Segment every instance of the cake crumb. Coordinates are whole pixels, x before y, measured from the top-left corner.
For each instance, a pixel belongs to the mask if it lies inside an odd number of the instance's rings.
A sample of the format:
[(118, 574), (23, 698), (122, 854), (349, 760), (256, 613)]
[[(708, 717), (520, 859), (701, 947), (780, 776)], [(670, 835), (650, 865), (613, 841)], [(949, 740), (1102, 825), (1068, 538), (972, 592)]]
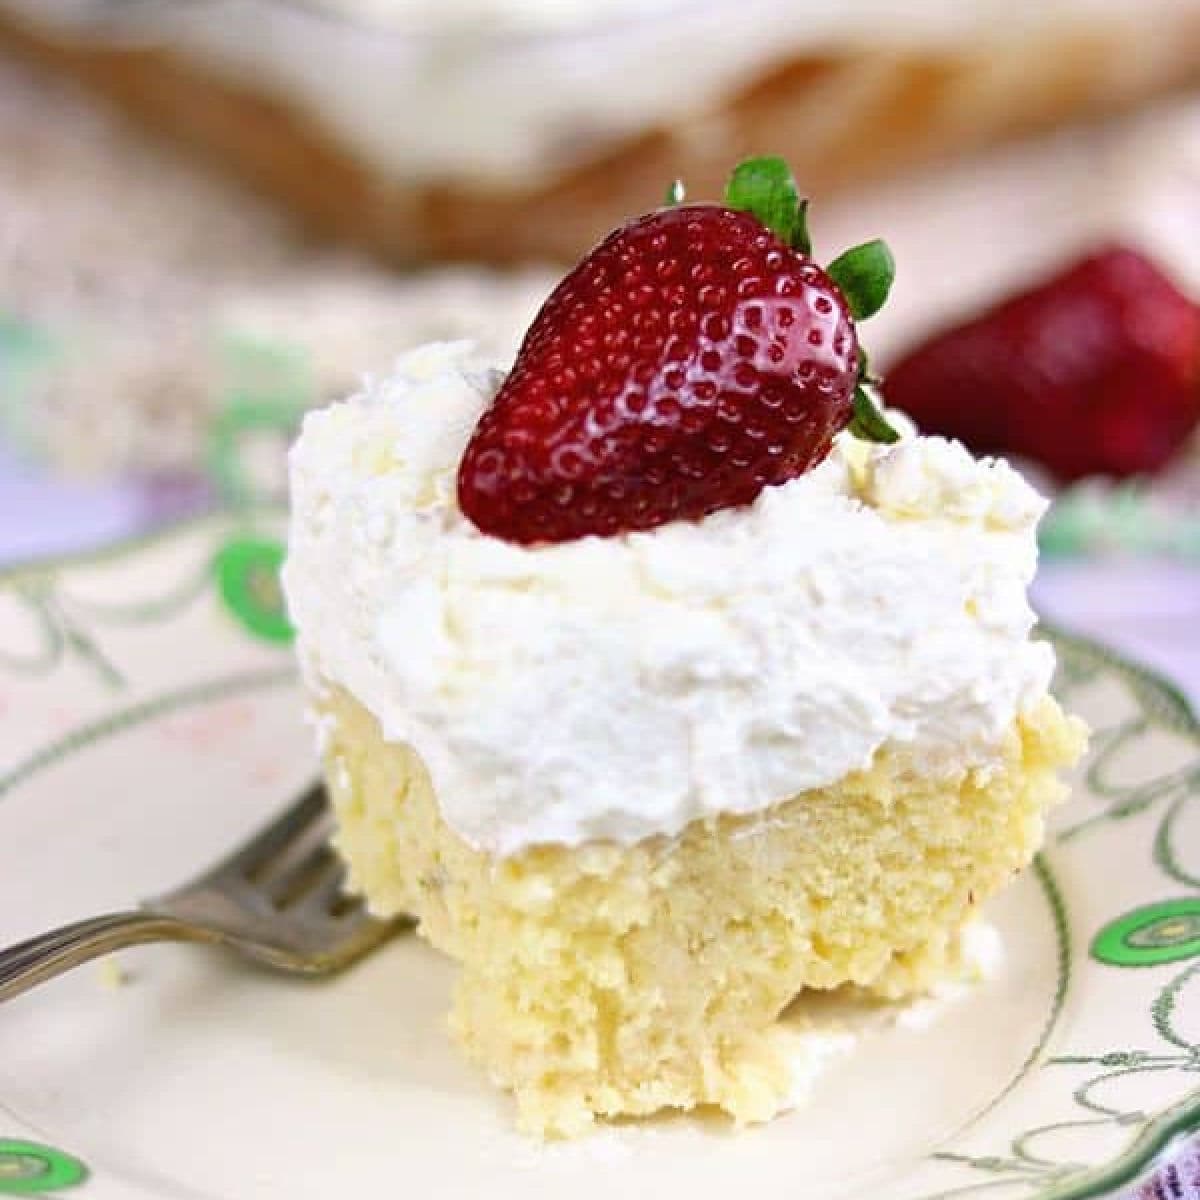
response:
[(132, 976), (125, 968), (117, 957), (110, 955), (100, 960), (97, 966), (97, 976), (102, 987), (108, 991), (115, 991), (128, 985), (132, 980)]

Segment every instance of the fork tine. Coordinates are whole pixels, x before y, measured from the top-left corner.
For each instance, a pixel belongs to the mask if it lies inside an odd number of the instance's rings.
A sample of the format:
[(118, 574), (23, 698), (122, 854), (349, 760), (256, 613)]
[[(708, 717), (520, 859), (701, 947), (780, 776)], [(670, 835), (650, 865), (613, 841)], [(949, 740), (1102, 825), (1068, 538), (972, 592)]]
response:
[(338, 900), (345, 871), (329, 842), (335, 822), (324, 786), (316, 783), (271, 824), (205, 874), (181, 888), (143, 904), (142, 909), (170, 918), (192, 929), (210, 931), (247, 956), (276, 967), (307, 974), (328, 974), (353, 962), (402, 929), (413, 927), (409, 919), (382, 920), (371, 916), (360, 902)]
[(237, 875), (252, 881), (279, 858), (300, 836), (315, 826), (329, 829), (330, 813), (324, 784), (318, 781), (305, 791), (295, 803), (263, 828), (238, 850), (213, 866), (200, 877), (178, 890), (185, 891), (201, 883), (210, 882), (222, 877)]
[(314, 884), (303, 898), (302, 903), (306, 909), (332, 920), (343, 920), (353, 916), (362, 908), (362, 899), (345, 893), (346, 871), (340, 859), (335, 859), (332, 865), (318, 882)]
[(328, 873), (338, 869), (338, 859), (325, 841), (316, 845), (305, 855), (299, 858), (283, 873), (274, 877), (264, 891), (275, 908), (281, 911), (297, 907), (327, 877)]
[(280, 898), (292, 891), (299, 895), (297, 879), (310, 869), (313, 859), (330, 853), (329, 842), (334, 830), (333, 814), (327, 813), (300, 831), (273, 857), (263, 860), (248, 878), (251, 885), (269, 898), (279, 907), (287, 902)]

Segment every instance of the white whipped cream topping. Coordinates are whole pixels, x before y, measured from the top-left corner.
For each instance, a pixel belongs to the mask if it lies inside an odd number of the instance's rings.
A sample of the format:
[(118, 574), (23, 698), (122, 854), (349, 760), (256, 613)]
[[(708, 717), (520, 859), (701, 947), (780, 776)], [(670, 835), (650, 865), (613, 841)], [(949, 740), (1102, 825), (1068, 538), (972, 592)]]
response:
[(466, 342), (424, 346), (348, 401), (308, 415), (291, 456), (293, 519), (284, 582), (309, 683), (343, 685), (377, 717), (387, 738), (410, 743), (427, 764), (447, 823), (474, 846), (505, 856), (529, 845), (674, 834), (697, 817), (753, 812), (865, 766), (885, 742), (918, 748), (932, 769), (988, 761), (1016, 714), (1046, 691), (1052, 669), (1052, 651), (1028, 638), (1034, 618), (1025, 598), (1036, 560), (1035, 529), (1044, 501), (1004, 462), (976, 461), (956, 442), (910, 436), (888, 449), (842, 435), (825, 463), (789, 483), (766, 489), (753, 505), (630, 535), (527, 548), (482, 535), (460, 512), (455, 499), (457, 465), (470, 432), (502, 376), (476, 365)]

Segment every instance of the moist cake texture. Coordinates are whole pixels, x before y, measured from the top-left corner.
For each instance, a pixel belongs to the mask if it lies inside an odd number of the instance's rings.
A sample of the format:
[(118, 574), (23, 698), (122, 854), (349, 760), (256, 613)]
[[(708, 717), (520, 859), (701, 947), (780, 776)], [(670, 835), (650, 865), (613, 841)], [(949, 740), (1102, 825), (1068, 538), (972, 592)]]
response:
[(341, 690), (327, 694), (320, 707), (329, 732), (325, 751), (340, 830), (335, 844), (349, 865), (351, 885), (382, 915), (414, 914), (423, 936), (462, 964), (450, 1017), (453, 1034), (496, 1083), (514, 1091), (521, 1128), (535, 1134), (573, 1136), (601, 1118), (716, 1105), (742, 1124), (767, 1120), (787, 1105), (792, 1085), (789, 1037), (776, 1020), (800, 990), (853, 983), (890, 999), (918, 993), (957, 969), (958, 934), (988, 897), (1027, 864), (1041, 843), (1045, 811), (1065, 792), (1055, 773), (1079, 753), (1081, 732), (1049, 696), (1020, 718), (1004, 738), (998, 760), (930, 777), (916, 755), (880, 750), (869, 768), (756, 813), (694, 820), (677, 837), (653, 836), (629, 846), (602, 841), (575, 848), (544, 844), (499, 860), (471, 847), (442, 819), (426, 769), (409, 746), (385, 741), (369, 711)]

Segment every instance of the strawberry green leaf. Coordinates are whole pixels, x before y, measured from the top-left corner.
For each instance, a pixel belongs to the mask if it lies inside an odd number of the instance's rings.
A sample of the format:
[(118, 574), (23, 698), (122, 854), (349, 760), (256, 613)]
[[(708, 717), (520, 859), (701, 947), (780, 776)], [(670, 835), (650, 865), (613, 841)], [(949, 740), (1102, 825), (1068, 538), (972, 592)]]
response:
[(895, 277), (895, 263), (890, 250), (883, 240), (877, 239), (847, 250), (825, 269), (844, 296), (855, 319), (864, 320), (878, 312), (885, 302)]
[(807, 228), (807, 201), (800, 198), (795, 182), (784, 160), (774, 156), (746, 159), (734, 169), (726, 189), (725, 202), (729, 208), (749, 212), (790, 246), (804, 254), (811, 254), (811, 245)]
[(677, 178), (668, 186), (665, 196), (665, 207), (674, 207), (682, 204), (686, 196), (686, 192), (684, 184), (682, 180)]
[(853, 414), (848, 429), (854, 436), (863, 440), (891, 444), (899, 441), (899, 435), (887, 420), (880, 408), (872, 389), (868, 386), (860, 383), (855, 390), (853, 398)]

